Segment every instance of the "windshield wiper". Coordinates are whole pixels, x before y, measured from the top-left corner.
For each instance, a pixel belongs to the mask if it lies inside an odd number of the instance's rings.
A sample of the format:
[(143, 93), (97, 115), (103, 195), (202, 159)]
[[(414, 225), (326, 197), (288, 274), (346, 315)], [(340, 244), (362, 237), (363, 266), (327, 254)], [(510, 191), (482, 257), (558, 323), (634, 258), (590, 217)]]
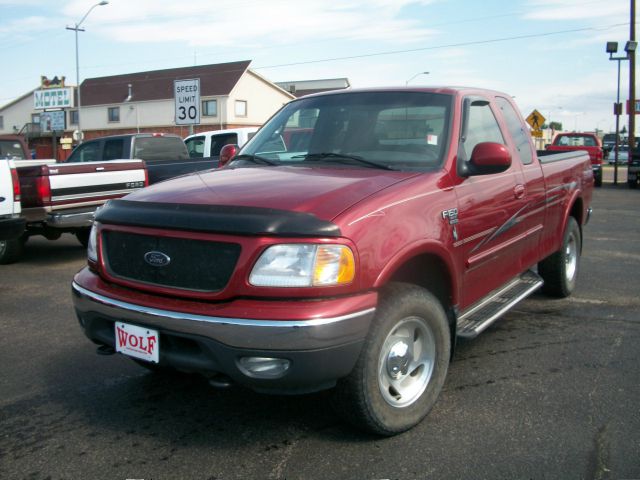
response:
[(347, 154), (343, 154), (328, 152), (324, 152), (322, 153), (312, 153), (304, 155), (298, 155), (291, 158), (303, 158), (304, 160), (317, 161), (325, 160), (338, 161), (343, 160), (360, 163), (375, 168), (390, 170), (396, 170), (388, 165), (368, 160), (360, 156)]
[(264, 157), (258, 155), (248, 154), (243, 154), (237, 156), (233, 158), (232, 163), (237, 160), (246, 160), (258, 164), (266, 165), (270, 165), (274, 166), (279, 164)]

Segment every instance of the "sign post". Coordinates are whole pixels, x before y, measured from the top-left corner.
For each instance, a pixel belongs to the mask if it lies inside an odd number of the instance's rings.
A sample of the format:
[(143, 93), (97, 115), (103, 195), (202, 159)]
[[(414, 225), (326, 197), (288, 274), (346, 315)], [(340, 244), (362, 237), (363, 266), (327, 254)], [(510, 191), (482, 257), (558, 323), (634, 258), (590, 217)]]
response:
[(188, 79), (184, 80), (174, 80), (175, 117), (175, 125), (195, 125), (200, 123), (200, 79)]

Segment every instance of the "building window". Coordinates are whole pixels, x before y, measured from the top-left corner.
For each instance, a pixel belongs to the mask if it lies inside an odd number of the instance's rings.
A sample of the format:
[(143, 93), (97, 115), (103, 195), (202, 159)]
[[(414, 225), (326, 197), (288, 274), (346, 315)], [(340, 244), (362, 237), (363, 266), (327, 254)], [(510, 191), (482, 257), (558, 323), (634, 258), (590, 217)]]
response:
[(4, 129), (4, 120), (3, 116), (0, 116), (0, 130)]
[(39, 125), (40, 123), (40, 114), (38, 113), (34, 114), (31, 114), (31, 123)]
[(109, 107), (108, 110), (108, 122), (119, 122), (120, 120), (120, 111), (119, 107)]
[(241, 100), (236, 100), (235, 103), (235, 115), (238, 117), (246, 117), (247, 115), (247, 101)]
[(72, 125), (78, 125), (78, 111), (76, 110), (70, 110), (69, 113), (69, 124)]
[(217, 116), (217, 100), (206, 100), (202, 102), (202, 108), (203, 116), (210, 116), (214, 117)]

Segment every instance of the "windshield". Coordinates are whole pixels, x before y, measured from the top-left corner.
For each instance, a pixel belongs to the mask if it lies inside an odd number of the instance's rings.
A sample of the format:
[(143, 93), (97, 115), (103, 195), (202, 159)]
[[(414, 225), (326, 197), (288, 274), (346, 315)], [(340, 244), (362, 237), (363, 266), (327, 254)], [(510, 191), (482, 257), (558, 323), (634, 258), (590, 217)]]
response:
[(274, 116), (241, 151), (242, 155), (259, 157), (280, 165), (341, 164), (354, 168), (387, 168), (401, 170), (419, 170), (436, 168), (442, 164), (448, 142), (452, 98), (447, 95), (417, 92), (352, 92), (299, 99), (290, 103)]

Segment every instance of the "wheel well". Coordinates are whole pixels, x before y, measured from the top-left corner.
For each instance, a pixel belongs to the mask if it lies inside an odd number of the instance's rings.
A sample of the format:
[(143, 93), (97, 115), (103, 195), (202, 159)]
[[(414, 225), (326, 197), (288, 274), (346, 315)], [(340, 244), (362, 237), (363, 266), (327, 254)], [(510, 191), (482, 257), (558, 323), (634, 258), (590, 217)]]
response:
[(412, 258), (406, 262), (395, 271), (388, 281), (393, 282), (402, 282), (414, 284), (426, 289), (438, 299), (446, 311), (451, 308), (453, 303), (452, 298), (452, 284), (451, 277), (443, 261), (438, 257), (431, 255), (422, 255)]
[(451, 354), (452, 358), (455, 350), (456, 342), (456, 333), (457, 313), (454, 307), (453, 298), (453, 283), (450, 273), (442, 259), (434, 255), (425, 254), (414, 257), (410, 259), (397, 269), (389, 279), (389, 282), (401, 282), (413, 284), (421, 287), (427, 290), (438, 299), (448, 317), (451, 336)]
[(582, 226), (583, 220), (583, 202), (581, 198), (577, 198), (571, 209), (570, 214), (570, 216), (574, 217), (578, 223), (579, 226)]

